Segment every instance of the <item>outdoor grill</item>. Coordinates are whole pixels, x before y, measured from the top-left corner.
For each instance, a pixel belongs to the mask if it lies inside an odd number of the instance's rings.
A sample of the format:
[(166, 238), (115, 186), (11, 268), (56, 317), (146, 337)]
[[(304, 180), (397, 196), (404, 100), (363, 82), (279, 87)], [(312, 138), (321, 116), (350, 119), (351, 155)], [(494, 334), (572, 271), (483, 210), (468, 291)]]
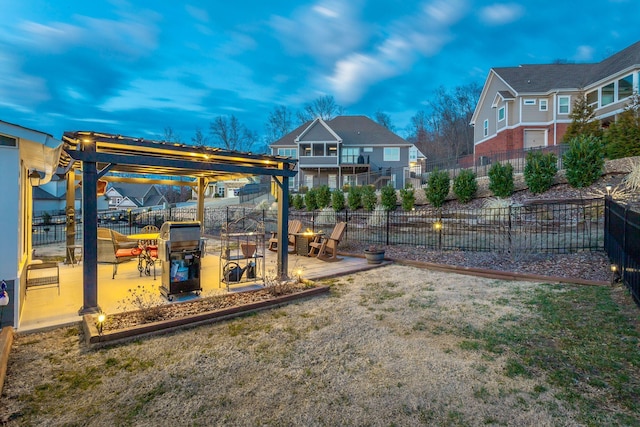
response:
[(192, 222), (165, 222), (160, 228), (158, 240), (158, 257), (162, 262), (162, 283), (160, 287), (161, 294), (171, 301), (174, 295), (190, 292), (198, 293), (202, 290), (200, 278), (201, 258), (203, 247), (200, 231), (200, 222), (194, 221)]

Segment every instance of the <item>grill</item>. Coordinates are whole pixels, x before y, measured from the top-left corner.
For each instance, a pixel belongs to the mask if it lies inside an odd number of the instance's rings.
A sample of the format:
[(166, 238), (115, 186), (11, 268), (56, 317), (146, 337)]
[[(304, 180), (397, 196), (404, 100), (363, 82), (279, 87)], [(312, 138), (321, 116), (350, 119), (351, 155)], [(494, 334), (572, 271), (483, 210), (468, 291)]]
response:
[(171, 301), (175, 295), (191, 292), (200, 293), (202, 289), (200, 280), (201, 260), (203, 249), (203, 241), (200, 234), (200, 222), (165, 222), (160, 229), (158, 241), (158, 257), (162, 262), (162, 283), (160, 287), (161, 294)]

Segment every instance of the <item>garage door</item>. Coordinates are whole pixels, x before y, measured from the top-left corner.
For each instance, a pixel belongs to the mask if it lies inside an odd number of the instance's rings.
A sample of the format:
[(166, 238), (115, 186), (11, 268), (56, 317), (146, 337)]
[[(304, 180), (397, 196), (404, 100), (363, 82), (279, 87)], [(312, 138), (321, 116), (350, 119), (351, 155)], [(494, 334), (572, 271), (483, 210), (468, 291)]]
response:
[(527, 149), (544, 146), (546, 145), (546, 130), (524, 130), (524, 148)]

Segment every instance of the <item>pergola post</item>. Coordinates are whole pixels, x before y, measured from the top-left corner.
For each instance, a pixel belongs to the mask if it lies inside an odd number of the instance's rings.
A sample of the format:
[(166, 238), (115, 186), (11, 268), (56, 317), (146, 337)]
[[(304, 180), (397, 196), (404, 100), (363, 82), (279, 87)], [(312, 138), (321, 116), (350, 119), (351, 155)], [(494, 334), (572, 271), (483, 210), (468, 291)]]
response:
[(278, 238), (277, 251), (277, 258), (276, 274), (278, 279), (281, 280), (288, 277), (288, 222), (289, 200), (289, 186), (288, 177), (284, 176), (282, 177), (273, 177), (278, 186), (277, 227)]
[(65, 262), (68, 264), (75, 264), (75, 251), (67, 249), (75, 244), (76, 225), (75, 216), (75, 171), (72, 167), (68, 172), (66, 178), (67, 179), (66, 186), (66, 205), (65, 209), (66, 219), (66, 246), (67, 248)]
[[(93, 160), (83, 160), (82, 185), (82, 194), (83, 198), (82, 202), (84, 259), (83, 265), (83, 305), (79, 311), (80, 315), (100, 312), (100, 308), (97, 301), (97, 178), (97, 163)], [(96, 152), (96, 144), (94, 140), (83, 140), (82, 145), (82, 149), (91, 159)]]

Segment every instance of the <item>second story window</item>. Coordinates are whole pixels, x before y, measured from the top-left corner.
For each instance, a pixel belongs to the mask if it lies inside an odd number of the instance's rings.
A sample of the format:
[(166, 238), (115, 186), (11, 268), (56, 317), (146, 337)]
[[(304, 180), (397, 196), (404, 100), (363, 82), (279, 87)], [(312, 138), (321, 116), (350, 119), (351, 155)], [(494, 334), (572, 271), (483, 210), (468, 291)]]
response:
[(342, 156), (341, 163), (349, 163), (353, 164), (357, 163), (357, 159), (359, 155), (359, 148), (343, 148), (342, 151)]
[(568, 96), (559, 96), (558, 99), (558, 114), (569, 114), (570, 104), (570, 97)]
[(483, 125), (483, 136), (488, 136), (488, 120), (484, 120)]
[(505, 118), (505, 107), (501, 107), (498, 111), (498, 121), (503, 121)]
[(540, 99), (539, 102), (539, 110), (542, 111), (547, 111), (548, 109), (548, 103), (547, 99)]
[(400, 148), (398, 147), (384, 147), (383, 154), (383, 161), (400, 161)]
[(297, 149), (293, 148), (278, 148), (278, 155), (281, 156), (295, 158), (297, 157)]
[(325, 156), (325, 148), (324, 144), (312, 144), (313, 148), (313, 156)]
[(300, 151), (300, 156), (303, 157), (308, 157), (312, 155), (311, 148), (311, 144), (301, 144), (299, 145)]

